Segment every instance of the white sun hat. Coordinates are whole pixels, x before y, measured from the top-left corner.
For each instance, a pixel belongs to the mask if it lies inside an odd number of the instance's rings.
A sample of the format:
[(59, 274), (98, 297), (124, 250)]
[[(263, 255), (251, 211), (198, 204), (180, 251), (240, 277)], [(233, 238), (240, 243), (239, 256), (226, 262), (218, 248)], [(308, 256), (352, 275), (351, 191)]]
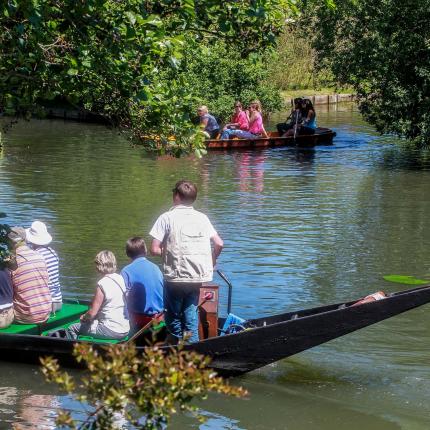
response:
[(26, 241), (36, 245), (48, 245), (52, 240), (52, 236), (48, 233), (46, 225), (40, 221), (34, 221), (29, 229), (26, 229)]

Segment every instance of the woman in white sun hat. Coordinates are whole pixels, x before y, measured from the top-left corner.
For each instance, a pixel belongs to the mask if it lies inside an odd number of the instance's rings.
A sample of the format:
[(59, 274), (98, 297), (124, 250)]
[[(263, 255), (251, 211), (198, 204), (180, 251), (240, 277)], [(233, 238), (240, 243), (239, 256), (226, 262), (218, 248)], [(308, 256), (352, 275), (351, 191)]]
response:
[(60, 310), (62, 306), (62, 297), (61, 288), (59, 280), (59, 259), (57, 253), (52, 248), (48, 246), (52, 242), (52, 237), (49, 233), (45, 224), (40, 221), (34, 221), (29, 229), (26, 229), (26, 240), (30, 247), (42, 255), (45, 260), (49, 277), (49, 287), (52, 298), (52, 313)]

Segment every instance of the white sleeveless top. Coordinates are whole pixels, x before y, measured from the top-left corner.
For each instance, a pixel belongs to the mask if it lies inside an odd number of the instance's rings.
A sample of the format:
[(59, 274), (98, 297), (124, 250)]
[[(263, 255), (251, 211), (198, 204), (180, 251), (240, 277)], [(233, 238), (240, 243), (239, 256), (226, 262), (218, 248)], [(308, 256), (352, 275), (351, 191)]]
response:
[(130, 329), (126, 304), (126, 300), (125, 296), (126, 292), (126, 287), (123, 279), (121, 275), (115, 273), (104, 276), (98, 283), (98, 285), (104, 293), (104, 301), (97, 315), (97, 320), (108, 329), (116, 333), (128, 333)]

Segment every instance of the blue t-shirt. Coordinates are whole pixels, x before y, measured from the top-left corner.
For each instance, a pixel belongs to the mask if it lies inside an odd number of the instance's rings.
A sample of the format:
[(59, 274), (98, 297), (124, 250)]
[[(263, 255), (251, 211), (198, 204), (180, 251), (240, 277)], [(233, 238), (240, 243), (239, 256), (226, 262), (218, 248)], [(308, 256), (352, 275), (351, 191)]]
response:
[(121, 274), (124, 279), (127, 290), (127, 304), (130, 312), (148, 315), (153, 315), (164, 311), (163, 294), (163, 276), (158, 266), (148, 260), (144, 257), (138, 257), (131, 263), (122, 269)]
[(208, 120), (206, 125), (204, 129), (204, 131), (209, 132), (216, 130), (220, 128), (218, 123), (214, 116), (208, 113), (202, 116), (202, 120), (205, 119), (207, 119)]

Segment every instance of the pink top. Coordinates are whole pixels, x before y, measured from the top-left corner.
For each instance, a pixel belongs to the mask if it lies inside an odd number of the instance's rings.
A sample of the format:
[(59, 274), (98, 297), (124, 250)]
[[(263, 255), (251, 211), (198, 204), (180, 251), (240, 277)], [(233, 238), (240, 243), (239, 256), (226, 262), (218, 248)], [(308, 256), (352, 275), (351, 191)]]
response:
[(239, 125), (239, 129), (242, 130), (248, 130), (249, 126), (249, 123), (248, 118), (245, 112), (246, 111), (240, 111), (239, 113), (232, 116), (231, 123), (238, 123)]
[(249, 129), (249, 133), (250, 132), (257, 135), (263, 133), (264, 127), (263, 129), (263, 124), (262, 115), (257, 111), (256, 110), (254, 119), (251, 123), (250, 121)]

